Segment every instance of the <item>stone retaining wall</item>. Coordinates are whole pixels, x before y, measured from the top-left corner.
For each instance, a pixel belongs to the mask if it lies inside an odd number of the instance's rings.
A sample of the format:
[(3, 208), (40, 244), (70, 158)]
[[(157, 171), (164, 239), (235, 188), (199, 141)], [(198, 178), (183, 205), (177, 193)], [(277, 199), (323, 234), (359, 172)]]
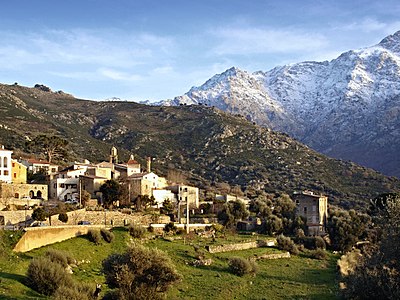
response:
[(277, 259), (286, 258), (290, 258), (291, 256), (289, 252), (284, 252), (286, 253), (267, 254), (262, 255), (250, 258), (250, 259), (255, 261), (258, 260), (266, 259), (268, 260)]
[(104, 225), (121, 226), (125, 226), (129, 224), (139, 224), (143, 225), (148, 226), (152, 223), (169, 223), (171, 219), (167, 216), (163, 215), (144, 215), (140, 213), (135, 213), (129, 214), (123, 213), (119, 211), (86, 211), (84, 208), (79, 210), (73, 211), (67, 213), (68, 217), (68, 222), (64, 223), (58, 220), (59, 215), (55, 215), (51, 216), (51, 226), (66, 225), (77, 225), (79, 221), (87, 221), (94, 225)]
[(211, 253), (216, 253), (233, 251), (237, 251), (255, 248), (262, 247), (270, 247), (275, 245), (276, 241), (276, 239), (267, 239), (269, 240), (250, 241), (252, 242), (238, 243), (225, 245), (211, 246), (210, 245), (206, 246), (206, 250), (210, 252)]
[(92, 228), (104, 228), (104, 226), (98, 226), (50, 226), (46, 227), (26, 228), (24, 234), (13, 249), (16, 252), (26, 252), (31, 250), (37, 248), (50, 244), (63, 241), (78, 236), (87, 234), (88, 230)]

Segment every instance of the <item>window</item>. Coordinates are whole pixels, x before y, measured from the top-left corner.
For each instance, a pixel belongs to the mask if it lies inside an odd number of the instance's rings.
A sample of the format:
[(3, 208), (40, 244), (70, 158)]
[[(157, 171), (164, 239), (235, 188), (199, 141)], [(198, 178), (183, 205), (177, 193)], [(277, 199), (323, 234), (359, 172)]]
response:
[(12, 163), (12, 167), (14, 168), (15, 167), (15, 163), (13, 161)]
[(9, 175), (9, 171), (8, 170), (4, 170), (4, 175), (7, 176)]
[(64, 188), (65, 186), (64, 182), (63, 184), (62, 182), (60, 185), (61, 188)]
[(6, 168), (8, 167), (8, 158), (6, 157), (4, 157), (3, 162), (3, 167)]
[(184, 191), (187, 192), (188, 190), (187, 186), (186, 188), (185, 186)]
[(304, 214), (307, 214), (307, 207), (305, 207), (303, 208)]
[(17, 177), (17, 173), (14, 172), (13, 175), (14, 179), (15, 178)]
[(312, 211), (315, 212), (316, 212), (316, 205), (313, 205), (312, 207)]

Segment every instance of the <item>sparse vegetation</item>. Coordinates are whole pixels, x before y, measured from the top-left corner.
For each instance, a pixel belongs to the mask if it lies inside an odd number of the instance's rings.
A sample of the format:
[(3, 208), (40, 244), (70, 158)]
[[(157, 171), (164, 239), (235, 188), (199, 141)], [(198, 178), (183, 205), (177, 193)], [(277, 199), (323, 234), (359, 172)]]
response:
[(104, 228), (103, 227), (100, 231), (101, 235), (106, 242), (108, 243), (112, 243), (115, 237), (113, 233), (113, 232), (110, 231)]
[(102, 243), (103, 239), (102, 234), (101, 236), (100, 230), (96, 229), (89, 229), (88, 234), (88, 239), (92, 242), (97, 245), (100, 245)]
[(123, 254), (114, 254), (109, 256), (103, 263), (103, 271), (106, 277), (106, 281), (110, 288), (116, 288), (112, 293), (119, 299), (162, 299), (165, 292), (174, 284), (181, 280), (181, 275), (178, 274), (169, 257), (164, 253), (156, 249), (150, 249), (140, 245), (133, 245)]
[(277, 238), (277, 246), (279, 249), (287, 251), (291, 253), (292, 254), (296, 255), (300, 252), (299, 251), (296, 245), (292, 239), (283, 235), (279, 235)]
[(247, 274), (251, 274), (255, 275), (257, 271), (258, 268), (256, 262), (240, 257), (234, 257), (230, 259), (229, 260), (229, 270), (234, 274), (239, 276), (243, 276)]
[(146, 234), (146, 230), (143, 226), (136, 224), (131, 224), (128, 229), (131, 236), (136, 239), (144, 238)]

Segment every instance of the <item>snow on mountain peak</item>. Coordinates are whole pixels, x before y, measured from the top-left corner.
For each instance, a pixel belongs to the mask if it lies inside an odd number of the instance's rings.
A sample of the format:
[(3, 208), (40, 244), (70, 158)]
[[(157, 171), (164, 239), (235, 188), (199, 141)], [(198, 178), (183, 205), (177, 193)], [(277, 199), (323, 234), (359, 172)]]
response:
[(378, 45), (382, 47), (398, 54), (400, 54), (400, 30), (396, 32), (395, 33), (384, 38)]

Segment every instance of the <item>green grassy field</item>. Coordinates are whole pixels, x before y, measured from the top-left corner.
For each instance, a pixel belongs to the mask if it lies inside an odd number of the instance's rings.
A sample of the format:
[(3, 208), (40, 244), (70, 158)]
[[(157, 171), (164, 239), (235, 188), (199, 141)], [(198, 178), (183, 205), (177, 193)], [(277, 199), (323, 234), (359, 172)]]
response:
[[(143, 242), (149, 247), (156, 247), (168, 253), (174, 262), (178, 270), (183, 276), (183, 280), (169, 291), (167, 297), (169, 299), (311, 299), (337, 299), (336, 261), (337, 257), (329, 253), (327, 260), (318, 260), (312, 259), (303, 254), (288, 259), (268, 260), (258, 260), (259, 270), (256, 276), (249, 275), (242, 277), (235, 276), (228, 271), (228, 261), (230, 257), (239, 256), (247, 258), (267, 253), (276, 253), (280, 251), (273, 248), (262, 248), (215, 254), (211, 254), (201, 250), (207, 258), (211, 258), (213, 262), (212, 266), (195, 267), (190, 264), (196, 259), (196, 248), (203, 249), (205, 245), (213, 242), (195, 237), (170, 241), (159, 238)], [(101, 270), (101, 263), (110, 253), (123, 252), (131, 240), (126, 230), (121, 228), (114, 229), (115, 241), (111, 244), (104, 243), (96, 246), (84, 237), (79, 237), (28, 252), (24, 254), (7, 251), (0, 256), (0, 299), (48, 299), (33, 291), (26, 285), (25, 274), (30, 261), (34, 257), (42, 255), (47, 249), (51, 248), (68, 251), (80, 264), (74, 269), (73, 276), (76, 280), (93, 284), (105, 282)], [(224, 238), (217, 238), (217, 244), (255, 238), (250, 236), (231, 236)], [(4, 238), (10, 244), (17, 238), (13, 232), (5, 232)], [(106, 291), (105, 284), (103, 291)]]

